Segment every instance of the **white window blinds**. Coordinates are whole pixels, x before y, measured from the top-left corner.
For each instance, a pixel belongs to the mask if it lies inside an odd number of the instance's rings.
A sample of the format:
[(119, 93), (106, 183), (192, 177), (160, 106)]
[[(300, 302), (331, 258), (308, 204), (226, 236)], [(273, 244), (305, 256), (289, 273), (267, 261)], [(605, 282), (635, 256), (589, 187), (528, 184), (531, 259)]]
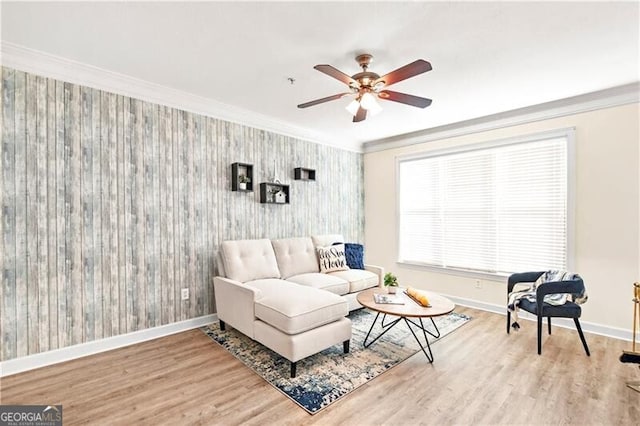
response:
[(568, 234), (567, 182), (568, 178), (568, 136), (563, 136), (434, 156), (401, 160), (399, 164), (399, 261), (443, 267), (493, 273), (502, 273), (567, 268)]

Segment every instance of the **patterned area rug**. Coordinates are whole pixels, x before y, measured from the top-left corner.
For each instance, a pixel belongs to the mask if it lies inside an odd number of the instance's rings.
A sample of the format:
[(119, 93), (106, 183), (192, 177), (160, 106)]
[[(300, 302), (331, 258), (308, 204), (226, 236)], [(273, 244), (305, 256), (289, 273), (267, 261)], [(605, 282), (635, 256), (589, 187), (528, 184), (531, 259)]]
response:
[[(350, 346), (350, 353), (345, 355), (341, 343), (298, 362), (296, 378), (290, 379), (290, 363), (286, 359), (228, 326), (225, 331), (221, 331), (218, 322), (202, 328), (205, 333), (272, 385), (286, 395), (311, 414), (315, 414), (352, 391), (418, 352), (420, 348), (404, 322), (397, 325), (367, 349), (363, 348), (363, 341), (376, 315), (370, 311), (363, 309), (352, 312), (349, 316), (353, 326), (353, 334)], [(434, 318), (441, 333), (441, 339), (470, 320), (468, 316), (454, 312), (446, 316)], [(432, 325), (428, 320), (424, 322), (428, 330)], [(372, 333), (377, 336), (378, 324)], [(438, 340), (430, 337), (430, 344)], [(433, 348), (436, 358), (438, 348)], [(425, 356), (424, 362), (429, 363)]]

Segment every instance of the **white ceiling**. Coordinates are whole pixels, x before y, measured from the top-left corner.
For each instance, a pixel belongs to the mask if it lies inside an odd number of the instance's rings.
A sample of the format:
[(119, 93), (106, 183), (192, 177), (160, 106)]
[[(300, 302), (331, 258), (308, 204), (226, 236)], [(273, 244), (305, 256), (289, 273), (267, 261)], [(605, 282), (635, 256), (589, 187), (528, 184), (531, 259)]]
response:
[[(150, 2), (1, 3), (2, 41), (15, 44), (211, 99), (246, 111), (247, 118), (256, 112), (286, 126), (302, 128), (316, 140), (357, 150), (362, 143), (639, 81), (639, 2), (608, 2), (532, 3), (510, 2), (469, 3), (435, 2), (210, 2), (184, 3)], [(392, 102), (380, 102), (385, 110), (361, 123), (353, 123), (345, 108), (350, 99), (342, 99), (302, 110), (296, 104), (342, 92), (343, 84), (313, 69), (316, 64), (330, 64), (350, 75), (359, 71), (354, 55), (365, 52), (375, 55), (370, 70), (382, 75), (419, 58), (430, 61), (434, 70), (392, 86), (394, 90), (434, 99), (431, 107), (419, 109)], [(292, 86), (286, 78), (296, 79)]]

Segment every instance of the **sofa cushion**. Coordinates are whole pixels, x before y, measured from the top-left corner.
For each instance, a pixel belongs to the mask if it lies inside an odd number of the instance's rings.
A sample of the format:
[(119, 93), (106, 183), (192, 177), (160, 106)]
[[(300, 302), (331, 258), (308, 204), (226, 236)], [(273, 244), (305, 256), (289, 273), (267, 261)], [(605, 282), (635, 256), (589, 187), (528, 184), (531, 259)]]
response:
[[(351, 322), (348, 318), (344, 317), (332, 322), (305, 332), (294, 335), (290, 335), (283, 333), (279, 330), (264, 322), (259, 320), (254, 320), (255, 340), (293, 362), (300, 360), (337, 344), (350, 340), (352, 336), (352, 326)], [(315, 392), (311, 392), (311, 396), (315, 396)]]
[(379, 285), (378, 275), (366, 270), (352, 269), (345, 271), (332, 272), (328, 275), (341, 278), (349, 282), (349, 293), (356, 292)]
[[(286, 286), (284, 287), (291, 285), (291, 282), (284, 280), (280, 278), (268, 278), (266, 279), (260, 279), (244, 282), (245, 285), (253, 287), (260, 290), (264, 288), (267, 293), (277, 291), (281, 291), (282, 287), (278, 288), (277, 286)], [(259, 292), (262, 294), (262, 291)]]
[(221, 250), (224, 268), (227, 278), (241, 282), (245, 282), (258, 279), (271, 278), (280, 278), (280, 274), (271, 241), (267, 239), (261, 239), (259, 240), (248, 240), (224, 241), (221, 246)]
[(339, 234), (326, 234), (322, 235), (315, 235), (311, 236), (314, 247), (322, 246), (320, 247), (330, 246), (336, 243), (344, 243), (345, 241), (344, 237)]
[(349, 284), (346, 280), (326, 274), (316, 272), (314, 273), (309, 273), (301, 274), (289, 277), (287, 280), (295, 283), (328, 291), (339, 295), (343, 295), (349, 293)]
[[(352, 243), (344, 243), (345, 250), (345, 254), (347, 265), (351, 269), (365, 269), (364, 264), (364, 248), (362, 244)], [(335, 243), (332, 245), (338, 245), (343, 243)]]
[(342, 297), (330, 292), (285, 281), (267, 279), (253, 281), (247, 284), (260, 290), (262, 294), (261, 298), (255, 302), (255, 317), (288, 334), (297, 334), (337, 320), (348, 314), (348, 304)]
[(292, 276), (305, 273), (315, 272), (319, 272), (319, 267), (315, 249), (310, 237), (304, 237), (302, 238), (290, 238), (286, 239), (272, 240), (272, 244), (278, 265), (282, 278), (286, 279)]
[(344, 244), (338, 244), (327, 247), (316, 247), (319, 262), (320, 272), (325, 273), (344, 270), (348, 270), (349, 269), (346, 263), (345, 251)]

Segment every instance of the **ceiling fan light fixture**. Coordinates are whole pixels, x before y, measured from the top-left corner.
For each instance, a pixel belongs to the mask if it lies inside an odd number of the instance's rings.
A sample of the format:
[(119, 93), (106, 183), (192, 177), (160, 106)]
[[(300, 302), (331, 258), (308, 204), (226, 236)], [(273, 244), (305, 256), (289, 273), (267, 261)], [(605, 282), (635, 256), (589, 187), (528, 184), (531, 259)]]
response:
[(354, 116), (356, 115), (358, 110), (360, 107), (360, 101), (359, 103), (358, 99), (354, 99), (347, 105), (346, 110)]
[(368, 111), (372, 117), (376, 115), (382, 111), (382, 108), (377, 101), (376, 102), (374, 98), (374, 102), (373, 103), (368, 110)]
[(373, 110), (381, 110), (381, 108), (377, 102), (374, 95), (373, 95), (369, 92), (367, 92), (362, 95), (361, 104), (362, 108), (367, 110), (373, 112)]
[(412, 77), (432, 70), (431, 64), (423, 59), (419, 59), (382, 76), (368, 70), (372, 58), (370, 54), (357, 55), (356, 60), (363, 71), (350, 76), (327, 64), (320, 64), (313, 67), (315, 69), (347, 85), (349, 91), (318, 99), (298, 105), (298, 108), (305, 108), (353, 95), (354, 98), (346, 108), (353, 116), (353, 123), (360, 122), (366, 119), (368, 115), (374, 115), (382, 111), (382, 107), (378, 103), (376, 98), (420, 108), (425, 108), (431, 104), (433, 100), (409, 94), (386, 90), (387, 87)]

